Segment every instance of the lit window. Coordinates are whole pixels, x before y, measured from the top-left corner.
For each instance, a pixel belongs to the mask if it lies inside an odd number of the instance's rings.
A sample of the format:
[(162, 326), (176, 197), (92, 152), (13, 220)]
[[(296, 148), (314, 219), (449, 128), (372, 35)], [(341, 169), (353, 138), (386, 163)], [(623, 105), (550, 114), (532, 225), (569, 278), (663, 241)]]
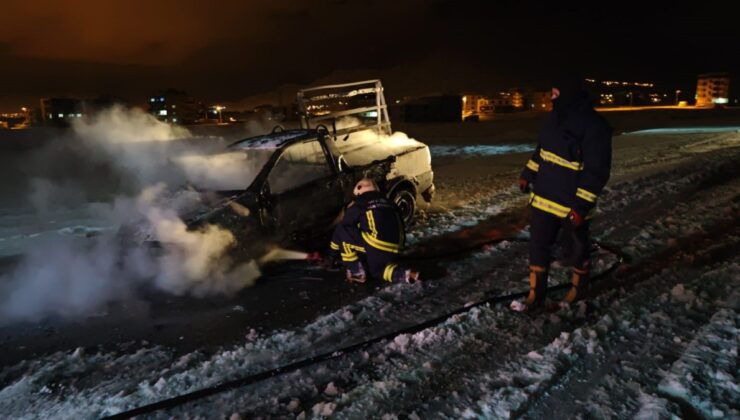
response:
[(68, 118), (72, 118), (76, 115), (73, 114), (68, 114)]
[(82, 115), (81, 113), (77, 113), (76, 115), (79, 119), (80, 117), (81, 119)]
[(173, 104), (171, 107), (173, 109), (177, 108), (175, 107), (177, 106)]
[(52, 114), (48, 114), (48, 118), (52, 119), (53, 117), (53, 115)]
[(150, 97), (150, 102), (155, 102), (155, 98), (153, 96), (151, 99)]
[(172, 121), (172, 122), (176, 123), (177, 122), (177, 118), (173, 118)]
[(64, 114), (60, 113), (58, 115), (59, 118), (64, 118)]
[(167, 114), (167, 110), (160, 110), (159, 113), (160, 116), (166, 116)]
[(165, 100), (165, 98), (164, 97), (160, 97), (159, 100), (160, 102), (164, 102)]

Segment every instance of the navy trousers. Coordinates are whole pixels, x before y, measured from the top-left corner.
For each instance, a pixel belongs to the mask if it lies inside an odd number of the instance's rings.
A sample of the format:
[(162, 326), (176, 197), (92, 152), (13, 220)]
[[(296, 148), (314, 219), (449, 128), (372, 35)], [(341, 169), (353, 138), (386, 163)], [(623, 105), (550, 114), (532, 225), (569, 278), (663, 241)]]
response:
[(531, 212), (530, 235), (530, 265), (548, 268), (552, 259), (553, 248), (562, 229), (562, 236), (568, 257), (567, 263), (575, 268), (583, 270), (588, 269), (590, 253), (589, 221), (585, 221), (578, 227), (573, 227), (568, 219), (563, 219), (532, 207)]

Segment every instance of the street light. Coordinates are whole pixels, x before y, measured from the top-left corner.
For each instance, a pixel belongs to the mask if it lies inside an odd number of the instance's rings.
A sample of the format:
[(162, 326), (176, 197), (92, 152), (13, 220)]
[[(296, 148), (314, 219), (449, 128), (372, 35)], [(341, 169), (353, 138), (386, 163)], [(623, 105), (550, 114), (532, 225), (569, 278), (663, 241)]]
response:
[(221, 106), (215, 106), (214, 108), (218, 111), (219, 117), (219, 124), (221, 124), (223, 123), (222, 116), (222, 110), (226, 108), (227, 107)]

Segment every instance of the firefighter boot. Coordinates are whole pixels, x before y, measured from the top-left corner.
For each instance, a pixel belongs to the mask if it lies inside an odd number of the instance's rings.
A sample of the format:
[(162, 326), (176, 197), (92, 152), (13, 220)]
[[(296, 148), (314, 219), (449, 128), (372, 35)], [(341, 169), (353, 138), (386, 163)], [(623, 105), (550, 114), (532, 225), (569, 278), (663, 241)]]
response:
[(530, 288), (529, 293), (525, 301), (527, 308), (533, 308), (542, 306), (544, 304), (547, 288), (548, 270), (544, 267), (532, 265), (529, 267), (530, 271), (529, 278)]
[(421, 281), (419, 272), (415, 270), (411, 269), (405, 269), (400, 279), (401, 283), (402, 282), (411, 284), (412, 283), (420, 282)]
[(564, 301), (569, 304), (584, 298), (587, 293), (589, 284), (588, 280), (589, 272), (587, 268), (583, 269), (573, 268), (572, 275), (572, 285), (569, 291), (565, 296)]
[(352, 264), (347, 268), (346, 273), (346, 281), (353, 283), (365, 283), (367, 279), (366, 273), (361, 263), (356, 264)]

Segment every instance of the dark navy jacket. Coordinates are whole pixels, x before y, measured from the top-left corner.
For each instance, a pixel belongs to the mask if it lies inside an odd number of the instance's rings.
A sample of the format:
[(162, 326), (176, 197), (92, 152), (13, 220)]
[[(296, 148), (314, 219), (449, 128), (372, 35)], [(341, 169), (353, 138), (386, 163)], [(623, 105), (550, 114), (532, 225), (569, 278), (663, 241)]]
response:
[(401, 220), (396, 206), (392, 203), (380, 192), (371, 191), (356, 197), (354, 204), (348, 207), (341, 223), (350, 226), (359, 227), (363, 239), (367, 245), (378, 250), (393, 253), (399, 253), (404, 245), (405, 234)]
[(567, 117), (561, 121), (554, 111), (550, 113), (539, 135), (537, 147), (522, 173), (521, 177), (534, 184), (530, 202), (533, 207), (563, 218), (573, 209), (583, 217), (591, 217), (598, 198), (610, 176), (612, 152), (611, 147), (611, 128), (604, 118), (597, 113), (585, 98), (567, 113)]

